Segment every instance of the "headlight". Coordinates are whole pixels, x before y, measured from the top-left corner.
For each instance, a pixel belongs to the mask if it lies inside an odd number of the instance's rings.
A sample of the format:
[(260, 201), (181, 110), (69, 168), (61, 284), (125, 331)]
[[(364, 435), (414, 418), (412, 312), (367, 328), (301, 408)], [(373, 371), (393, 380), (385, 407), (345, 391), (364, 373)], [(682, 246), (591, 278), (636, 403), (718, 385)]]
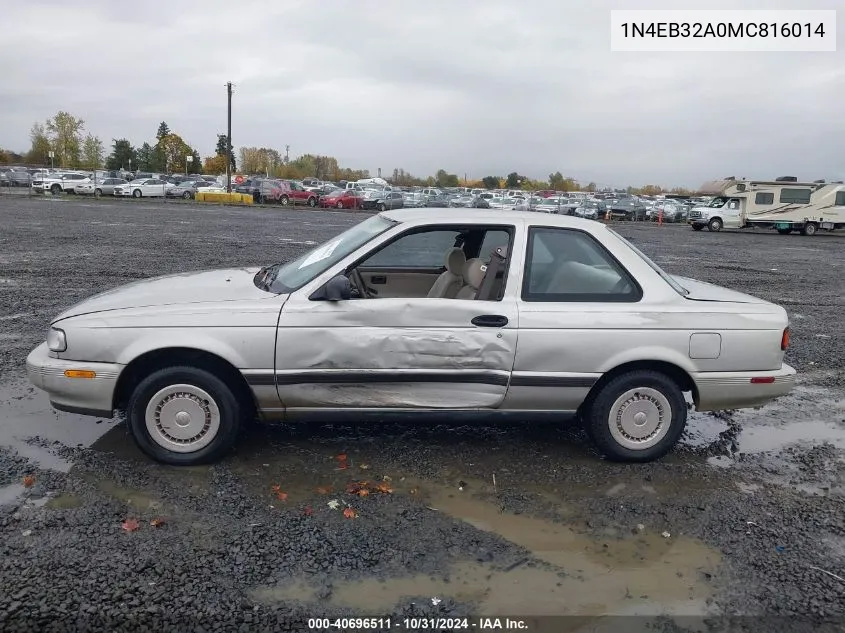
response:
[(66, 351), (67, 347), (66, 342), (66, 336), (64, 330), (52, 327), (48, 330), (47, 337), (47, 343), (50, 350), (54, 352), (61, 352)]

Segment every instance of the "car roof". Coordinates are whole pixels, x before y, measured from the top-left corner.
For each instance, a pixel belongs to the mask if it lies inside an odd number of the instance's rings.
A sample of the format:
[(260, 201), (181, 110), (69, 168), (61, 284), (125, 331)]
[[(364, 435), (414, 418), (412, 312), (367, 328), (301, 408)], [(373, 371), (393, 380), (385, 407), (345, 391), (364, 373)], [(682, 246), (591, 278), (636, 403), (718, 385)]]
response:
[(540, 213), (529, 211), (519, 211), (466, 208), (441, 208), (431, 207), (422, 209), (401, 209), (382, 212), (380, 215), (389, 219), (400, 222), (413, 222), (421, 220), (427, 220), (434, 224), (458, 224), (463, 220), (469, 220), (475, 222), (488, 222), (492, 224), (507, 222), (523, 221), (529, 224), (545, 226), (556, 226), (586, 230), (593, 230), (604, 225), (591, 220), (574, 216)]

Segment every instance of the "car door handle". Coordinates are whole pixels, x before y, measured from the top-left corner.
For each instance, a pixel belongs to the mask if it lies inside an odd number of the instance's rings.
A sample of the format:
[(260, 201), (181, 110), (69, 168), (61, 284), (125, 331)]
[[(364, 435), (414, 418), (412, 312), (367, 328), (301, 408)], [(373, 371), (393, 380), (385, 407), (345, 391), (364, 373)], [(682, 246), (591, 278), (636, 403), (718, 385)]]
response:
[(481, 315), (471, 319), (471, 324), (482, 327), (504, 327), (508, 322), (508, 318), (501, 315)]

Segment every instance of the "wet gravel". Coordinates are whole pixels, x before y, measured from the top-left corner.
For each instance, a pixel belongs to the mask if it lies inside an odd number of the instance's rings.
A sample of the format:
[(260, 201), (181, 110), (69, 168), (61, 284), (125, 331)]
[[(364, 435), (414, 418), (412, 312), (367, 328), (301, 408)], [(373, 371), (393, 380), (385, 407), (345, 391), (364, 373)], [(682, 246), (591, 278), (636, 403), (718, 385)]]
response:
[[(527, 565), (548, 568), (530, 549), (432, 507), (437, 494), (468, 495), (497, 507), (503, 516), (522, 515), (565, 524), (599, 543), (627, 538), (641, 526), (650, 533), (697, 539), (722, 553), (719, 569), (700, 572), (694, 582), (712, 592), (707, 608), (717, 616), (746, 616), (733, 624), (746, 630), (796, 630), (800, 624), (845, 623), (845, 513), (842, 445), (821, 439), (743, 455), (741, 419), (730, 412), (692, 420), (689, 441), (659, 464), (615, 465), (599, 460), (578, 430), (545, 423), (466, 427), (441, 423), (423, 428), (397, 423), (252, 429), (232, 457), (208, 469), (172, 469), (147, 462), (132, 446), (118, 423), (90, 448), (44, 436), (28, 437), (25, 445), (75, 464), (69, 472), (59, 472), (0, 447), (0, 527), (0, 629), (12, 631), (107, 630), (304, 631), (310, 616), (377, 614), (332, 602), (340, 587), (375, 577), (385, 582), (408, 575), (446, 580), (456, 559), (487, 565), (493, 574)], [(194, 269), (262, 264), (291, 258), (363, 218), (361, 214), (106, 201), (32, 200), (0, 197), (0, 424), (11, 424), (14, 407), (38, 397), (22, 383), (23, 357), (42, 340), (49, 319), (66, 307), (97, 292), (141, 278)], [(617, 229), (670, 271), (741, 290), (786, 305), (793, 321), (793, 345), (787, 357), (831, 403), (826, 423), (845, 426), (842, 239), (831, 235), (808, 238), (764, 234), (694, 233), (681, 226), (621, 226)], [(430, 595), (403, 595), (385, 614), (478, 614), (475, 601), (445, 596), (434, 606)], [(290, 595), (271, 601), (258, 599), (256, 589), (285, 585), (303, 579), (311, 589), (310, 598)], [(362, 497), (344, 492), (352, 478), (387, 483), (393, 492)], [(798, 398), (775, 423), (799, 423), (810, 414)], [(351, 468), (339, 471), (335, 455), (348, 454)], [(702, 622), (659, 622), (666, 631)], [(274, 484), (290, 495), (284, 502), (274, 496)], [(127, 518), (138, 521), (136, 530), (123, 530)], [(345, 506), (357, 511), (354, 520), (342, 516)]]

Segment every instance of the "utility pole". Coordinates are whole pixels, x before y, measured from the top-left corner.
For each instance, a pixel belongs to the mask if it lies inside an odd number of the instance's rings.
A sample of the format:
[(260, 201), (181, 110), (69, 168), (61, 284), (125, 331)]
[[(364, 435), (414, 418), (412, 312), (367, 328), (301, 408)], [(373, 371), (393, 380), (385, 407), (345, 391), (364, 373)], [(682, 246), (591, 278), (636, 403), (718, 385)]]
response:
[(231, 166), (232, 148), (231, 127), (232, 105), (232, 83), (227, 81), (227, 150), (226, 163), (227, 185), (227, 193), (231, 193), (232, 190), (231, 185)]
[(285, 148), (285, 163), (286, 165), (289, 161), (289, 155), (290, 145), (286, 145)]

